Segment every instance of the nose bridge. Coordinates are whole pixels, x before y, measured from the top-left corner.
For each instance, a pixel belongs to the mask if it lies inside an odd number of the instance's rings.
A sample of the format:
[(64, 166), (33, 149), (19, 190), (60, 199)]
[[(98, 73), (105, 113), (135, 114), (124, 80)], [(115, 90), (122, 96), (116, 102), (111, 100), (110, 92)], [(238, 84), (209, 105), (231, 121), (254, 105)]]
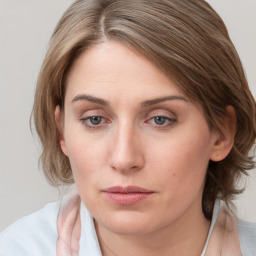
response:
[(139, 141), (140, 141), (138, 128), (130, 121), (124, 120), (119, 122), (118, 126), (116, 127), (114, 136), (113, 137), (113, 145), (110, 156), (110, 164), (113, 169), (120, 171), (139, 170), (143, 165), (143, 153), (141, 149)]

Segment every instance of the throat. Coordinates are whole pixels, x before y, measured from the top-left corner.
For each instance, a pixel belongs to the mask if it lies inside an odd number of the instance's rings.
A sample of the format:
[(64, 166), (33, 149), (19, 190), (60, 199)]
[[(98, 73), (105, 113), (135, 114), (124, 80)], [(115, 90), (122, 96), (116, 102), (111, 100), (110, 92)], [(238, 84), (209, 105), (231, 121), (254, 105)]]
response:
[(191, 227), (186, 229), (179, 226), (179, 230), (176, 230), (174, 226), (172, 232), (170, 232), (169, 227), (164, 227), (156, 232), (146, 233), (148, 234), (131, 235), (112, 233), (106, 228), (100, 225), (95, 220), (95, 226), (99, 242), (103, 256), (143, 256), (157, 256), (161, 255), (166, 256), (172, 255), (173, 256), (197, 256), (201, 254), (205, 245), (210, 227), (210, 221), (204, 218), (199, 227), (191, 223)]

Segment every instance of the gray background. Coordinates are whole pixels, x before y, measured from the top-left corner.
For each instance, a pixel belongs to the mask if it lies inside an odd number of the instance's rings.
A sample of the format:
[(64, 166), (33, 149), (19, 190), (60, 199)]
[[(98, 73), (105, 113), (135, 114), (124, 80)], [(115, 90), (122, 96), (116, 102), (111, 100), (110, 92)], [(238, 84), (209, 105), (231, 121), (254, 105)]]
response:
[[(40, 208), (46, 203), (60, 198), (58, 190), (49, 186), (46, 182), (41, 171), (39, 170), (37, 162), (40, 150), (39, 144), (36, 135), (31, 134), (29, 123), (30, 115), (33, 103), (33, 96), (38, 72), (45, 53), (50, 36), (57, 22), (65, 10), (73, 1), (69, 0), (0, 0), (0, 129), (0, 231), (15, 220)], [(245, 68), (251, 89), (256, 96), (256, 74), (255, 70), (256, 54), (255, 48), (256, 42), (256, 0), (208, 0), (224, 20), (229, 30), (232, 39), (239, 53)], [(236, 200), (239, 217), (247, 220), (256, 222), (256, 172), (252, 171), (251, 176), (247, 181), (247, 191)]]

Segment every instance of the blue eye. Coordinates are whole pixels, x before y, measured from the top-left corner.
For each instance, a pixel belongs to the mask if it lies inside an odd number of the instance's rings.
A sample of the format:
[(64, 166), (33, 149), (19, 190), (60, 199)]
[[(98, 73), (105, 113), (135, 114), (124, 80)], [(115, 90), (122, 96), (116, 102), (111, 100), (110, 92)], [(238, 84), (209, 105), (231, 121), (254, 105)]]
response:
[(167, 122), (165, 121), (169, 121), (170, 120), (166, 118), (168, 117), (160, 116), (155, 116), (157, 117), (153, 117), (153, 119), (155, 123), (155, 124), (159, 125), (163, 125)]
[(92, 125), (99, 125), (102, 121), (102, 117), (100, 116), (91, 116), (93, 117), (89, 117), (88, 119)]
[(89, 117), (81, 119), (81, 120), (83, 124), (84, 125), (91, 128), (96, 127), (100, 125), (104, 122), (104, 118), (101, 116), (89, 116)]
[(176, 121), (177, 120), (169, 117), (163, 116), (156, 116), (152, 117), (149, 121), (149, 123), (150, 123), (156, 126), (160, 126), (165, 127), (173, 125)]

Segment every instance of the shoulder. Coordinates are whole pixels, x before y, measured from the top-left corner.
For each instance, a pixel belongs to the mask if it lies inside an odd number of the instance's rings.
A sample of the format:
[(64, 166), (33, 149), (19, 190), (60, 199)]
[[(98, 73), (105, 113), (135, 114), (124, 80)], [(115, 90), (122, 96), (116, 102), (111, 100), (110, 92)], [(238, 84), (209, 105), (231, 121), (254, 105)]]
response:
[(251, 256), (255, 255), (256, 247), (256, 223), (252, 223), (244, 221), (239, 219), (237, 223), (241, 248), (243, 255), (247, 256)]
[(20, 219), (15, 222), (10, 226), (3, 231), (0, 235), (0, 256), (8, 255), (9, 256), (16, 255), (26, 256), (33, 255), (56, 255), (57, 228), (57, 216), (59, 211), (60, 201), (56, 202), (50, 203), (43, 208), (38, 211), (31, 214)]

